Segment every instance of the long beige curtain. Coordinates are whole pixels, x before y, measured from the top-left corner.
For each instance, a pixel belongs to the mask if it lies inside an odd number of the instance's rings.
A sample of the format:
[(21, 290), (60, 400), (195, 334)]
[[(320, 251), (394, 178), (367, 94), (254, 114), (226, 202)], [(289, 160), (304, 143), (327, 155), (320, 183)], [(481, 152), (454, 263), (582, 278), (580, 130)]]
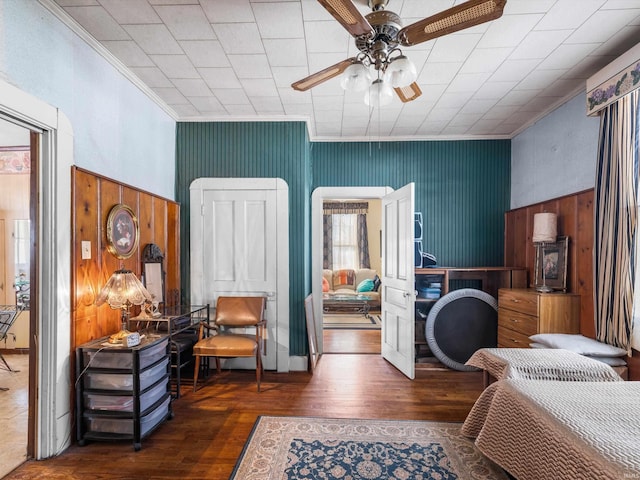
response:
[(639, 92), (635, 90), (609, 106), (601, 114), (600, 132), (595, 191), (594, 274), (595, 324), (597, 340), (630, 350), (634, 291), (635, 263), (635, 240), (637, 217), (638, 148), (639, 108)]

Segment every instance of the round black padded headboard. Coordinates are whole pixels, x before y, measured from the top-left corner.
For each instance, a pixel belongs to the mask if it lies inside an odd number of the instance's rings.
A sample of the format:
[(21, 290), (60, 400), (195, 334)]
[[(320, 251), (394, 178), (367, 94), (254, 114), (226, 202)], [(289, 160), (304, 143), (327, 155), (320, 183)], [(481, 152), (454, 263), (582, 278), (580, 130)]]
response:
[(427, 317), (425, 334), (428, 345), (432, 352), (439, 361), (452, 369), (464, 371), (473, 371), (478, 369), (464, 364), (474, 352), (481, 348), (497, 347), (497, 300), (487, 293), (476, 289), (459, 289), (445, 295), (439, 299), (431, 309)]

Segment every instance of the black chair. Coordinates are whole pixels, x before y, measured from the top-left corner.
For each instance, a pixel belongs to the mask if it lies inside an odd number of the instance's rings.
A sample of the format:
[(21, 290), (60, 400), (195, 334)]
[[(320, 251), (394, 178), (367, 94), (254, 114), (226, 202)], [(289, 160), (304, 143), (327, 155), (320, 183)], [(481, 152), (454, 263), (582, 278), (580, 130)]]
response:
[[(13, 336), (14, 342), (16, 338), (14, 334), (9, 332), (17, 317), (22, 310), (17, 305), (0, 305), (0, 340), (5, 342), (9, 335)], [(16, 372), (9, 365), (1, 352), (0, 354), (0, 358), (9, 371)]]

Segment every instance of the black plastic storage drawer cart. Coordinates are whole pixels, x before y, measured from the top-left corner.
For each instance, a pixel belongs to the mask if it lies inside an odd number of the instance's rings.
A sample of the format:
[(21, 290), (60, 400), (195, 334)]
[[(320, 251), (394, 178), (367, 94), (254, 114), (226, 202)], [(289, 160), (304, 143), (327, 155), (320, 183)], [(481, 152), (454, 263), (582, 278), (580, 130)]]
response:
[(165, 420), (172, 417), (170, 385), (170, 353), (168, 336), (163, 335), (143, 338), (138, 346), (128, 348), (123, 346), (110, 346), (106, 337), (84, 344), (76, 349), (76, 367), (77, 377), (76, 398), (77, 437), (79, 445), (84, 445), (87, 440), (133, 440), (134, 449), (138, 451), (141, 447), (141, 440)]

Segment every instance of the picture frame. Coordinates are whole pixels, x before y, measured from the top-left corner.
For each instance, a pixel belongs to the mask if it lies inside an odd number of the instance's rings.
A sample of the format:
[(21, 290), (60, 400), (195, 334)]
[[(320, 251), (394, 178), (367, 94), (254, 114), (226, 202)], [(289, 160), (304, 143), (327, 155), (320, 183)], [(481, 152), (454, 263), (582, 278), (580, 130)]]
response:
[(108, 216), (106, 228), (107, 242), (107, 250), (118, 259), (125, 259), (131, 257), (137, 250), (139, 239), (139, 226), (137, 217), (131, 208), (124, 204), (117, 204), (111, 208)]
[(315, 318), (313, 311), (313, 298), (311, 294), (305, 298), (304, 304), (305, 308), (306, 324), (308, 338), (309, 356), (309, 360), (308, 371), (313, 373), (320, 355), (318, 351)]
[(534, 287), (545, 285), (556, 290), (566, 291), (567, 277), (567, 265), (569, 237), (563, 236), (558, 236), (556, 242), (552, 243), (542, 243), (536, 244), (535, 277)]

